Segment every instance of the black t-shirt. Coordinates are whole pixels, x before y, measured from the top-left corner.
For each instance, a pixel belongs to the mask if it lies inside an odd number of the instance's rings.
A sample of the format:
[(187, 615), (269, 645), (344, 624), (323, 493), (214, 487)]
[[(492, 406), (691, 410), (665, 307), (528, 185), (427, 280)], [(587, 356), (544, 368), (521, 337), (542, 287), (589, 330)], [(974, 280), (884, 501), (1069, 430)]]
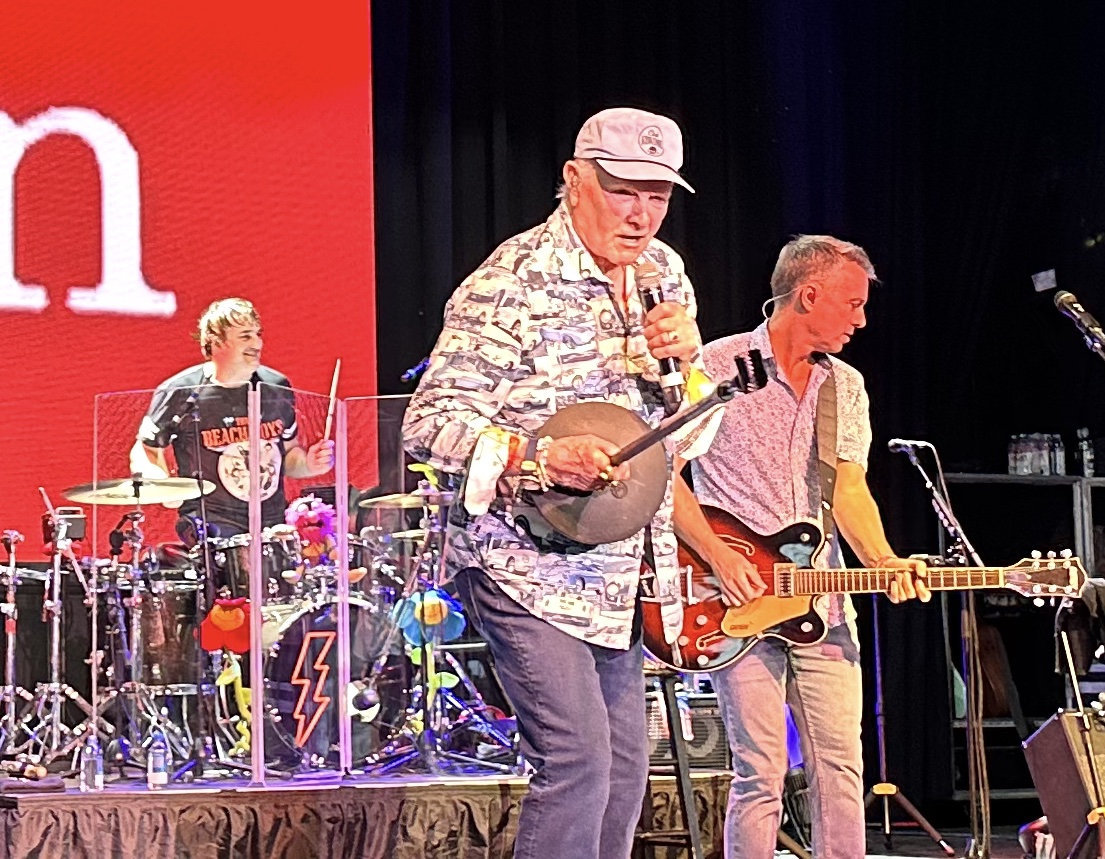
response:
[[(250, 484), (248, 462), (249, 438), (247, 395), (250, 385), (224, 386), (212, 382), (209, 364), (194, 366), (171, 377), (157, 388), (139, 431), (139, 441), (152, 448), (172, 447), (180, 476), (195, 477), (199, 473), (216, 487), (205, 499), (208, 521), (232, 526), (234, 534), (247, 531)], [(286, 376), (262, 366), (254, 374), (252, 383), (261, 383), (261, 474), (262, 522), (266, 527), (283, 521), (286, 504), (284, 490), (286, 442), (295, 438), (297, 430), (294, 393)], [(196, 515), (201, 507), (198, 498), (184, 503), (180, 512)]]

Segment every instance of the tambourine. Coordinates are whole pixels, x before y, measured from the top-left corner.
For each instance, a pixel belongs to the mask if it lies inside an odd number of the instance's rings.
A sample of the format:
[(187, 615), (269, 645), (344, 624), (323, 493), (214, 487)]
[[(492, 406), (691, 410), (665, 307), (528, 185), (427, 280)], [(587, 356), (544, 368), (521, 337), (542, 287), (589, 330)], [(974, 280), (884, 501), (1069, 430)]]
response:
[(538, 437), (558, 438), (590, 434), (620, 446), (621, 450), (610, 459), (613, 465), (629, 463), (630, 477), (589, 492), (554, 486), (543, 492), (532, 492), (534, 507), (551, 528), (573, 541), (588, 545), (616, 542), (633, 537), (650, 522), (662, 503), (670, 476), (670, 466), (663, 448), (657, 444), (666, 436), (740, 393), (749, 393), (765, 386), (767, 377), (759, 350), (751, 350), (748, 355), (736, 356), (737, 377), (718, 384), (713, 392), (690, 408), (669, 418), (655, 428), (651, 428), (635, 413), (623, 407), (603, 402), (586, 402), (569, 405), (555, 413), (538, 432)]
[[(662, 503), (670, 475), (670, 467), (662, 446), (652, 445), (629, 460), (630, 477), (593, 491), (580, 491), (556, 486), (532, 496), (536, 509), (553, 529), (579, 543), (594, 545), (621, 541), (632, 537), (648, 524)], [(638, 415), (627, 409), (610, 403), (587, 402), (567, 406), (553, 415), (538, 432), (539, 437), (549, 436), (554, 439), (570, 436), (591, 434), (624, 448), (652, 430)]]

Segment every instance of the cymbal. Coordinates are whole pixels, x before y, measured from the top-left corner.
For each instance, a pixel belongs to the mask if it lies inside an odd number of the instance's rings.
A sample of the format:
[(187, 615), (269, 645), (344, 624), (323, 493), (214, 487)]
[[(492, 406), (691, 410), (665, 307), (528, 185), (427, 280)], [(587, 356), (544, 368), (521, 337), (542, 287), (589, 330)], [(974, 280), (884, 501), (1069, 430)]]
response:
[(213, 482), (204, 479), (202, 493), (196, 479), (171, 477), (167, 478), (128, 478), (108, 480), (74, 486), (63, 491), (63, 496), (69, 501), (90, 504), (134, 506), (138, 504), (160, 504), (185, 501), (211, 493), (216, 488)]
[(429, 507), (448, 506), (452, 503), (454, 496), (453, 492), (443, 492), (431, 491), (424, 493), (415, 492), (407, 494), (400, 493), (375, 497), (363, 500), (358, 503), (359, 507), (365, 509), (383, 508), (402, 509), (420, 509), (425, 506)]
[(425, 538), (426, 532), (424, 529), (412, 529), (407, 531), (393, 532), (388, 535), (391, 540), (409, 540), (420, 541)]

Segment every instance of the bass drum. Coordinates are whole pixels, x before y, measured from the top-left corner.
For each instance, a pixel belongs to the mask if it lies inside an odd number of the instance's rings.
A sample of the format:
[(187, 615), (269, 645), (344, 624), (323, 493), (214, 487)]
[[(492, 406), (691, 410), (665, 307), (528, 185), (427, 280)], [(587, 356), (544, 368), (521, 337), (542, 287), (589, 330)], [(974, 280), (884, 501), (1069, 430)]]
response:
[[(332, 597), (297, 605), (280, 604), (263, 606), (265, 657), (266, 758), (272, 763), (293, 768), (338, 765), (339, 717), (343, 711), (351, 713), (353, 762), (367, 758), (378, 746), (382, 731), (381, 708), (369, 706), (374, 701), (363, 693), (364, 681), (386, 647), (390, 652), (387, 664), (397, 661), (402, 653), (402, 636), (397, 632), (388, 644), (389, 617), (360, 596), (349, 597), (350, 659), (350, 688), (338, 689), (337, 601)], [(376, 683), (377, 694), (385, 696), (388, 671), (387, 667)]]

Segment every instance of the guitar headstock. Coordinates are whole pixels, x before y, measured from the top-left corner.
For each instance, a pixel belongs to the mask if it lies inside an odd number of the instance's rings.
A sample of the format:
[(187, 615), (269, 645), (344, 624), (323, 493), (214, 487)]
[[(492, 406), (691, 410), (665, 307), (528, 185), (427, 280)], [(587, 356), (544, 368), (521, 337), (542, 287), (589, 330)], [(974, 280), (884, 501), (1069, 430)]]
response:
[(1005, 570), (1005, 586), (1026, 597), (1033, 598), (1060, 597), (1073, 597), (1078, 595), (1086, 578), (1086, 572), (1079, 558), (1063, 553), (1059, 555), (1050, 551), (1046, 557), (1035, 551), (1032, 557), (1024, 559)]
[(738, 355), (734, 358), (737, 374), (730, 383), (733, 388), (741, 393), (749, 393), (764, 388), (767, 383), (767, 376), (760, 350), (752, 349), (745, 355)]

